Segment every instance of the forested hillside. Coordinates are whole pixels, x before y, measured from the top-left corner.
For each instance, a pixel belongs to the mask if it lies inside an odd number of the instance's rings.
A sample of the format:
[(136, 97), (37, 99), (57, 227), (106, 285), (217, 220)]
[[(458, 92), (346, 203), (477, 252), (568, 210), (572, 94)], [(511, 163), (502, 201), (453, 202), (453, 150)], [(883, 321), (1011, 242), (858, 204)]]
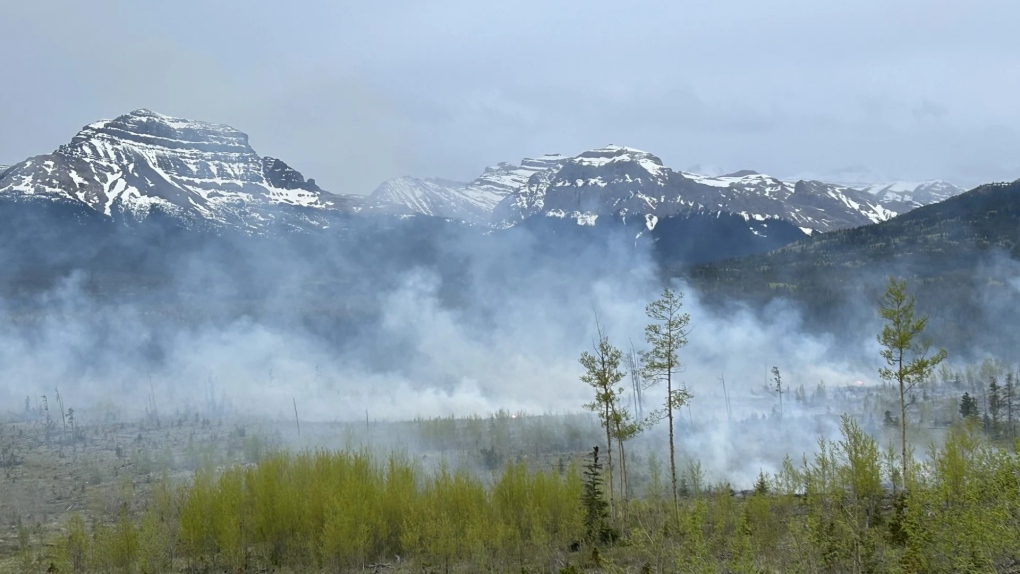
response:
[(944, 344), (960, 349), (974, 341), (995, 346), (1005, 325), (1015, 324), (1016, 313), (1009, 301), (1020, 287), (1015, 283), (1020, 255), (1020, 182), (985, 185), (940, 203), (922, 207), (886, 222), (817, 235), (768, 253), (687, 268), (671, 267), (664, 273), (687, 278), (709, 300), (719, 302), (736, 299), (758, 304), (783, 296), (804, 305), (809, 322), (830, 330), (852, 325), (853, 315), (861, 313), (861, 302), (875, 300), (888, 274), (910, 280), (921, 306), (931, 313), (933, 330)]

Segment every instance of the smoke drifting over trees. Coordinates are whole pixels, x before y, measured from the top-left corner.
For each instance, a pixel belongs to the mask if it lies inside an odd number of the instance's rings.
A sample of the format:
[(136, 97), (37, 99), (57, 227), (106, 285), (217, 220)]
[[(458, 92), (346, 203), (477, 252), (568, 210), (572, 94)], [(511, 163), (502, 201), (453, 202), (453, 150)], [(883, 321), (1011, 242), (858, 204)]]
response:
[[(874, 302), (860, 298), (855, 309), (823, 329), (809, 325), (796, 303), (777, 299), (756, 309), (735, 301), (705, 305), (703, 295), (686, 283), (661, 277), (653, 249), (626, 236), (594, 238), (516, 230), (502, 235), (485, 235), (461, 226), (434, 226), (428, 219), (399, 226), (384, 221), (352, 222), (328, 244), (305, 242), (300, 234), (275, 239), (227, 236), (177, 241), (173, 234), (126, 235), (74, 246), (89, 256), (56, 264), (43, 251), (34, 262), (36, 268), (63, 270), (30, 285), (5, 276), (0, 340), (0, 400), (11, 406), (59, 387), (68, 402), (82, 407), (108, 401), (140, 414), (154, 398), (164, 409), (202, 407), (213, 400), (230, 412), (292, 419), (292, 400), (305, 420), (404, 420), (419, 416), (486, 414), (501, 409), (534, 413), (575, 412), (591, 398), (578, 378), (577, 355), (599, 337), (590, 318), (594, 307), (613, 341), (643, 342), (645, 307), (667, 285), (685, 294), (684, 310), (690, 314), (690, 335), (676, 383), (698, 396), (698, 407), (677, 418), (686, 428), (678, 449), (703, 462), (712, 473), (730, 470), (756, 440), (741, 426), (748, 417), (767, 416), (778, 403), (774, 396), (758, 396), (774, 364), (782, 364), (784, 389), (877, 385), (878, 346), (873, 337), (879, 323)], [(786, 396), (782, 429), (790, 441), (764, 445), (739, 463), (741, 476), (753, 480), (762, 466), (773, 469), (785, 454), (810, 450), (819, 434), (832, 437), (837, 425), (811, 416)]]

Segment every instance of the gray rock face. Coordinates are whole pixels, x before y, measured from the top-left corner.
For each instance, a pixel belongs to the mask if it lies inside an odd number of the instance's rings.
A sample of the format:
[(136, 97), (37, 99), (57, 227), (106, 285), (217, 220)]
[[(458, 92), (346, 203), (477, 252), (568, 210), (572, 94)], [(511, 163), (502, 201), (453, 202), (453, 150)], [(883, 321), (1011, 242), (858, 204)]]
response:
[(292, 190), (303, 190), (313, 192), (319, 192), (324, 191), (315, 183), (314, 179), (305, 180), (302, 174), (293, 169), (281, 160), (267, 156), (262, 158), (262, 171), (268, 183), (273, 187)]
[(533, 216), (573, 217), (580, 223), (593, 223), (597, 216), (653, 214), (659, 216), (668, 216), (691, 208), (692, 204), (681, 196), (679, 191), (689, 183), (663, 166), (661, 160), (652, 154), (624, 147), (610, 146), (585, 152), (531, 178), (525, 186), (506, 198), (494, 211), (494, 220), (497, 226), (506, 227)]
[(872, 195), (849, 187), (819, 182), (787, 182), (749, 170), (713, 177), (674, 171), (664, 166), (659, 158), (647, 152), (620, 146), (610, 146), (582, 153), (530, 178), (527, 184), (506, 197), (494, 210), (494, 223), (499, 227), (508, 227), (534, 216), (573, 218), (580, 224), (592, 224), (599, 217), (644, 217), (651, 229), (659, 219), (693, 213), (731, 213), (743, 216), (745, 220), (766, 221), (772, 219), (782, 219), (801, 227), (805, 233), (843, 228), (885, 220), (897, 213), (880, 204)]
[(282, 217), (286, 206), (305, 208), (302, 223), (317, 226), (315, 210), (326, 211), (350, 207), (350, 199), (324, 192), (282, 161), (258, 156), (249, 144), (247, 135), (229, 126), (179, 119), (142, 109), (112, 120), (104, 120), (87, 126), (52, 154), (31, 158), (8, 169), (0, 178), (0, 198), (27, 201), (50, 201), (80, 203), (109, 217), (142, 220), (155, 210), (186, 222), (232, 226), (256, 231)]

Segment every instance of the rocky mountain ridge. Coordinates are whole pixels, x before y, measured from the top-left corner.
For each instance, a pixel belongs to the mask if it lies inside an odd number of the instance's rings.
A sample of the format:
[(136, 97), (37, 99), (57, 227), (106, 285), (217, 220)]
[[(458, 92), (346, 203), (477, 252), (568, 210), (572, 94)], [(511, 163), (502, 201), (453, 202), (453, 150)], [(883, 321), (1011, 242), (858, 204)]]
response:
[[(166, 214), (188, 225), (231, 226), (255, 231), (281, 220), (314, 226), (327, 224), (314, 216), (316, 211), (349, 210), (359, 203), (359, 197), (329, 195), (278, 158), (260, 157), (249, 145), (247, 135), (229, 126), (169, 117), (143, 108), (117, 118), (89, 124), (51, 154), (33, 157), (8, 168), (0, 179), (0, 198), (11, 201), (46, 201), (82, 205), (113, 219), (140, 222), (155, 212)], [(288, 212), (287, 208), (303, 208), (303, 213)]]
[(502, 163), (486, 169), (482, 176), (469, 184), (432, 179), (400, 178), (383, 183), (369, 198), (371, 209), (394, 213), (434, 215), (502, 228), (512, 227), (528, 217), (540, 216), (572, 219), (578, 225), (589, 225), (601, 216), (640, 217), (654, 225), (657, 220), (687, 213), (734, 213), (748, 220), (784, 219), (799, 226), (806, 235), (888, 220), (898, 214), (957, 195), (964, 190), (944, 181), (857, 186), (811, 180), (788, 181), (749, 170), (714, 176), (670, 169), (652, 153), (624, 146), (611, 145), (570, 157), (554, 154), (538, 159), (524, 159), (520, 165)]
[(51, 154), (33, 157), (0, 171), (0, 200), (19, 202), (46, 201), (87, 208), (103, 216), (122, 222), (140, 222), (157, 213), (188, 227), (232, 228), (249, 233), (267, 233), (270, 228), (327, 229), (338, 215), (427, 216), (460, 221), (484, 228), (508, 229), (536, 217), (592, 227), (598, 219), (618, 221), (632, 228), (635, 220), (649, 232), (666, 219), (730, 215), (741, 217), (754, 235), (768, 234), (769, 222), (782, 220), (808, 235), (888, 220), (896, 215), (958, 194), (962, 190), (944, 182), (874, 185), (861, 190), (848, 185), (805, 180), (793, 182), (748, 170), (715, 176), (672, 170), (652, 153), (616, 144), (570, 156), (554, 154), (491, 166), (470, 183), (406, 177), (383, 182), (369, 197), (328, 193), (280, 159), (259, 156), (249, 144), (247, 135), (231, 126), (176, 118), (142, 108), (114, 119), (91, 123)]

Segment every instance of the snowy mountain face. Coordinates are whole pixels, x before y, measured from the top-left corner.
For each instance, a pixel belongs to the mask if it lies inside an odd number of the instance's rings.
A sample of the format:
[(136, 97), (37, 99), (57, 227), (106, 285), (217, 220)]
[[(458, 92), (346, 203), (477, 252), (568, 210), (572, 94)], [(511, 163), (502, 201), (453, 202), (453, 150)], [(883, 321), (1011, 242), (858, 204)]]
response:
[(583, 153), (531, 178), (526, 185), (503, 200), (494, 212), (494, 221), (498, 227), (510, 227), (532, 216), (570, 218), (582, 225), (591, 225), (600, 217), (643, 217), (650, 230), (662, 218), (709, 213), (730, 213), (742, 216), (745, 220), (763, 222), (779, 218), (799, 226), (806, 234), (882, 221), (897, 214), (879, 203), (874, 196), (848, 187), (818, 182), (785, 182), (769, 176), (747, 171), (714, 177), (674, 171), (664, 166), (660, 159), (648, 152), (620, 146), (609, 146)]
[(789, 179), (823, 181), (867, 192), (885, 207), (898, 213), (903, 213), (918, 207), (939, 202), (963, 193), (965, 189), (944, 180), (932, 180), (920, 182), (901, 181), (896, 178), (878, 174), (863, 166), (851, 166), (824, 173), (802, 174)]
[(850, 187), (816, 181), (782, 181), (773, 177), (753, 172), (739, 172), (730, 175), (713, 178), (708, 178), (691, 174), (682, 175), (698, 183), (715, 189), (711, 192), (700, 187), (697, 201), (714, 209), (738, 214), (747, 219), (783, 219), (797, 225), (810, 234), (815, 231), (827, 231), (883, 221), (898, 214), (884, 206), (874, 198)]
[(385, 182), (368, 197), (333, 195), (277, 158), (259, 156), (250, 146), (246, 134), (228, 126), (180, 119), (141, 109), (120, 117), (91, 124), (54, 152), (0, 170), (0, 201), (21, 203), (42, 202), (91, 210), (98, 217), (118, 221), (142, 221), (157, 213), (187, 226), (239, 229), (247, 233), (262, 233), (275, 226), (326, 230), (339, 214), (425, 215), (466, 222), (481, 227), (509, 228), (535, 217), (593, 227), (600, 218), (651, 231), (665, 219), (736, 215), (756, 237), (769, 232), (769, 222), (781, 220), (806, 234), (884, 221), (900, 213), (959, 194), (960, 189), (944, 182), (858, 186), (809, 180), (787, 181), (750, 171), (711, 176), (669, 169), (658, 157), (641, 150), (613, 145), (572, 156), (551, 155), (491, 166), (470, 183), (406, 177)]
[(518, 165), (503, 162), (486, 169), (480, 176), (470, 183), (464, 183), (434, 178), (425, 179), (405, 177), (388, 180), (381, 185), (370, 195), (365, 210), (396, 214), (419, 214), (461, 220), (478, 225), (487, 225), (491, 223), (493, 209), (508, 195), (523, 187), (533, 175), (553, 168), (565, 159), (560, 155), (547, 155), (540, 158), (526, 158)]
[(901, 213), (922, 206), (940, 202), (963, 193), (964, 189), (944, 181), (933, 180), (919, 183), (915, 182), (902, 182), (890, 184), (877, 184), (861, 187), (880, 202), (890, 208)]
[[(229, 126), (178, 119), (142, 109), (112, 120), (101, 121), (84, 127), (71, 141), (51, 154), (34, 157), (12, 167), (0, 175), (0, 198), (8, 200), (61, 202), (82, 205), (113, 219), (141, 221), (154, 212), (165, 213), (188, 225), (231, 226), (255, 232), (268, 224), (284, 222), (315, 226), (325, 225), (317, 213), (350, 209), (356, 201), (351, 197), (329, 194), (278, 159), (258, 156), (248, 143), (247, 135)], [(300, 214), (287, 208), (305, 208)]]
[(365, 212), (378, 212), (397, 215), (412, 215), (417, 214), (462, 220), (474, 223), (485, 223), (489, 209), (485, 205), (484, 199), (470, 196), (466, 191), (466, 184), (437, 178), (422, 179), (411, 177), (402, 177), (385, 181), (367, 198)]
[[(650, 230), (659, 219), (693, 214), (732, 213), (751, 221), (786, 220), (808, 234), (880, 222), (915, 208), (943, 200), (964, 191), (948, 182), (933, 181), (920, 184), (859, 184), (835, 183), (813, 179), (785, 180), (747, 170), (722, 175), (721, 170), (694, 166), (691, 170), (677, 172), (665, 167), (659, 158), (642, 150), (613, 145), (569, 157), (555, 155), (523, 160), (520, 165), (501, 163), (488, 169), (473, 182), (465, 184), (434, 179), (401, 178), (383, 183), (370, 197), (370, 208), (390, 213), (431, 215), (508, 229), (533, 216), (568, 218), (581, 225), (592, 225), (600, 217), (644, 217)], [(843, 175), (864, 173), (860, 171), (846, 171)]]
[(527, 184), (503, 200), (494, 212), (494, 222), (501, 227), (508, 227), (535, 215), (573, 218), (580, 224), (593, 224), (600, 215), (615, 214), (624, 215), (635, 214), (669, 215), (693, 206), (676, 194), (666, 192), (683, 185), (674, 172), (664, 168), (660, 159), (646, 152), (618, 146), (609, 147), (585, 152), (531, 178)]

